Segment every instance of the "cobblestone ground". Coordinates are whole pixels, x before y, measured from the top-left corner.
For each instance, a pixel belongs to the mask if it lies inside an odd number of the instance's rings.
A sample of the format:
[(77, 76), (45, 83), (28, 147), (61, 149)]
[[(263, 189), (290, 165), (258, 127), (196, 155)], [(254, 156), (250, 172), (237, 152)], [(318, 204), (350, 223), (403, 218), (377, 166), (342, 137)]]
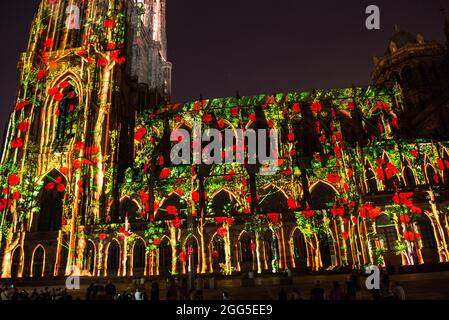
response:
[[(227, 291), (234, 300), (277, 300), (279, 291), (283, 288), (290, 295), (293, 288), (297, 288), (305, 299), (309, 299), (311, 289), (314, 285), (316, 280), (320, 280), (327, 294), (331, 287), (332, 281), (339, 281), (343, 288), (348, 275), (339, 274), (337, 275), (298, 275), (293, 277), (293, 284), (289, 285), (280, 285), (275, 283), (279, 278), (264, 277), (258, 280), (256, 285), (252, 287), (242, 287), (239, 279), (221, 279), (216, 282), (216, 289), (204, 289), (204, 300), (221, 300), (222, 292)], [(390, 277), (392, 282), (399, 281), (406, 291), (407, 300), (449, 300), (449, 271), (445, 272), (423, 273), (393, 275)], [(30, 291), (34, 288), (59, 288), (64, 287), (64, 281), (50, 281), (52, 282), (29, 283), (31, 282), (16, 283), (17, 287), (26, 289)], [(84, 300), (86, 289), (91, 280), (82, 278), (80, 290), (68, 291), (75, 299), (79, 298)], [(116, 285), (118, 291), (132, 290), (133, 286), (131, 281), (121, 279), (112, 282)], [(166, 285), (165, 281), (160, 281), (160, 293), (161, 299), (164, 299), (166, 294)], [(366, 300), (371, 300), (371, 295), (366, 289), (362, 289), (360, 298)], [(146, 284), (147, 293), (150, 287), (149, 279)], [(362, 285), (365, 280), (361, 277)], [(105, 284), (106, 280), (101, 283)]]

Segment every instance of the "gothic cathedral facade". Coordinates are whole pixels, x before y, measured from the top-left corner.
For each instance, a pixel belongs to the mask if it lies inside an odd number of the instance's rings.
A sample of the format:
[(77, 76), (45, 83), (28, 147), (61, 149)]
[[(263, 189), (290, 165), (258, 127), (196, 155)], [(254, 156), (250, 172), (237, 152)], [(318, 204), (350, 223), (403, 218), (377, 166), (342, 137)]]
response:
[[(131, 143), (136, 115), (147, 106), (161, 104), (169, 99), (171, 87), (171, 63), (167, 61), (165, 26), (165, 0), (144, 0), (134, 1), (112, 0), (43, 0), (33, 22), (27, 52), (21, 56), (19, 67), (21, 71), (20, 86), (14, 111), (11, 115), (6, 140), (8, 146), (2, 156), (2, 176), (20, 179), (20, 188), (3, 190), (6, 198), (21, 194), (21, 200), (2, 206), (2, 270), (2, 277), (50, 274), (55, 276), (73, 272), (68, 266), (74, 265), (83, 244), (79, 242), (79, 235), (83, 233), (83, 225), (108, 222), (110, 218), (111, 199), (119, 195), (111, 187), (123, 178), (125, 170), (132, 163), (133, 151)], [(11, 268), (14, 250), (18, 245), (21, 249), (16, 254), (20, 267)], [(44, 257), (46, 262), (31, 262), (32, 255)], [(36, 243), (44, 240), (46, 246), (30, 249)]]
[[(115, 277), (221, 273), (229, 275), (253, 271), (260, 273), (276, 273), (287, 270), (354, 270), (370, 264), (411, 268), (420, 264), (449, 263), (449, 46), (398, 30), (389, 41), (386, 52), (374, 58), (373, 86), (203, 100), (182, 104), (170, 103), (172, 65), (168, 62), (165, 18), (166, 0), (44, 0), (41, 5), (32, 26), (28, 50), (20, 59), (21, 78), (17, 102), (10, 118), (0, 169), (0, 207), (1, 219), (0, 246), (2, 278), (53, 278), (74, 274), (93, 277)], [(262, 134), (277, 131), (275, 149), (269, 143), (270, 159), (259, 152), (256, 162), (250, 162), (247, 154)], [(201, 150), (200, 163), (192, 159), (173, 165), (171, 152), (182, 144), (189, 150)], [(171, 136), (178, 129), (191, 134), (199, 123), (205, 138), (198, 142)], [(449, 21), (446, 17), (445, 32), (449, 42)]]

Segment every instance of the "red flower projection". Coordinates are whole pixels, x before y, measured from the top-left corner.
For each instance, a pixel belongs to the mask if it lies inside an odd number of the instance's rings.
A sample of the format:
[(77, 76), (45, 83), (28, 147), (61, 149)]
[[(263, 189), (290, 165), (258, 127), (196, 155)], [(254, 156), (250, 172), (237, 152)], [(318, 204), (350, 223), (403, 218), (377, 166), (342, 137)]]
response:
[(211, 114), (206, 114), (204, 115), (203, 116), (203, 122), (208, 123), (212, 122), (213, 119)]
[(256, 122), (257, 118), (255, 114), (253, 113), (254, 114), (250, 114), (249, 118), (251, 122)]
[(350, 169), (347, 170), (347, 175), (349, 179), (352, 179), (353, 177), (353, 171)]
[(348, 233), (345, 231), (343, 231), (342, 234), (341, 233), (343, 239), (346, 240), (348, 239)]
[(65, 185), (63, 184), (58, 184), (57, 187), (57, 191), (61, 193), (65, 192)]
[(449, 169), (449, 161), (441, 159), (438, 159), (437, 161), (437, 165), (439, 169), (443, 171), (443, 170), (448, 169)]
[(121, 239), (122, 239), (129, 236), (130, 234), (130, 232), (129, 231), (124, 228), (126, 227), (121, 227), (119, 230), (119, 235)]
[(180, 219), (178, 218), (174, 219), (176, 220), (171, 220), (172, 225), (176, 228), (179, 229), (181, 228), (182, 223)]
[(8, 185), (13, 186), (17, 186), (20, 182), (20, 178), (16, 175), (18, 174), (12, 174), (8, 176)]
[(147, 130), (144, 128), (140, 128), (138, 129), (137, 130), (135, 136), (135, 140), (139, 142), (141, 142), (141, 141), (145, 136), (147, 134)]
[(45, 185), (45, 190), (48, 191), (54, 190), (56, 185), (54, 184), (56, 183), (50, 182)]
[(108, 65), (109, 64), (109, 60), (107, 58), (103, 57), (102, 57), (97, 60), (97, 64), (102, 67), (104, 67)]
[(270, 220), (274, 223), (279, 223), (280, 219), (280, 214), (276, 213), (271, 213), (267, 215), (268, 219)]
[(28, 131), (30, 127), (30, 123), (27, 121), (21, 121), (18, 125), (18, 130), (23, 133)]
[(59, 88), (62, 89), (64, 89), (68, 87), (69, 83), (68, 81), (63, 81), (59, 84)]
[(0, 211), (5, 210), (7, 208), (11, 207), (12, 203), (12, 200), (10, 199), (1, 199), (0, 202)]
[(376, 106), (376, 110), (383, 111), (381, 110), (386, 110), (384, 111), (389, 112), (389, 107), (387, 103), (383, 101), (379, 101), (381, 102), (378, 102)]
[(162, 170), (160, 174), (160, 178), (162, 179), (166, 179), (170, 176), (171, 172), (171, 170), (167, 168), (166, 168)]
[(74, 145), (74, 151), (78, 152), (82, 150), (83, 149), (85, 145), (84, 142), (76, 142)]
[(38, 81), (42, 80), (48, 75), (48, 71), (46, 70), (38, 70), (37, 75), (36, 73), (36, 77)]
[(177, 215), (178, 211), (178, 210), (176, 206), (174, 206), (170, 205), (172, 206), (167, 206), (167, 208), (166, 209), (168, 214), (171, 215)]
[(62, 176), (58, 176), (54, 181), (50, 182), (45, 185), (45, 190), (47, 191), (51, 191), (55, 189), (55, 187), (57, 191), (61, 193), (65, 192), (65, 186), (63, 183), (63, 178)]
[(288, 139), (288, 141), (293, 142), (295, 139), (295, 134), (292, 132), (290, 132), (287, 137)]
[(421, 237), (422, 236), (418, 233), (417, 233), (410, 231), (405, 231), (403, 237), (404, 235), (404, 239), (408, 241), (415, 241), (420, 239)]
[(103, 24), (105, 28), (114, 28), (116, 24), (115, 20), (111, 19), (106, 19), (108, 20), (105, 20)]
[(200, 201), (200, 193), (198, 191), (194, 191), (193, 193), (192, 191), (192, 200), (197, 203)]
[(59, 92), (59, 88), (56, 86), (54, 87), (49, 89), (47, 93), (48, 93), (48, 95), (52, 96), (58, 93)]
[(383, 181), (386, 179), (389, 180), (398, 172), (398, 170), (396, 166), (390, 162), (386, 163), (385, 160), (381, 159), (382, 160), (376, 160), (376, 163), (378, 167), (376, 170), (376, 173), (379, 179)]
[(85, 147), (84, 152), (86, 156), (90, 156), (98, 154), (99, 150), (100, 149), (96, 146), (91, 146), (89, 147)]
[(13, 192), (12, 196), (13, 200), (17, 200), (16, 201), (20, 199), (21, 195), (22, 194), (18, 191), (14, 191), (16, 192)]
[(179, 256), (179, 260), (183, 263), (186, 262), (187, 259), (186, 254), (185, 252), (181, 252)]
[(410, 152), (410, 153), (414, 158), (418, 158), (419, 154), (418, 150), (414, 149), (413, 148)]
[(441, 183), (440, 182), (440, 178), (438, 174), (435, 174), (433, 177), (434, 182), (437, 184)]
[(28, 100), (25, 100), (18, 102), (15, 107), (15, 110), (18, 111), (22, 110), (25, 107), (29, 105), (29, 101)]
[(115, 51), (111, 53), (111, 59), (115, 61), (118, 65), (122, 65), (126, 62), (126, 58), (122, 56), (120, 56), (120, 52), (119, 51)]
[(409, 207), (413, 205), (413, 203), (411, 199), (413, 197), (414, 193), (412, 192), (406, 192), (404, 193), (400, 193), (395, 195), (392, 199), (396, 204), (403, 205)]
[(222, 224), (226, 222), (227, 221), (227, 217), (214, 217), (216, 218), (214, 220), (216, 224)]
[(52, 48), (52, 47), (54, 43), (53, 39), (51, 38), (47, 38), (45, 41), (44, 45), (46, 49), (48, 49)]
[(310, 109), (312, 112), (317, 113), (321, 111), (322, 110), (322, 106), (321, 103), (317, 102), (314, 102), (310, 107)]
[(82, 163), (80, 160), (76, 159), (77, 160), (73, 160), (72, 164), (75, 169), (79, 169), (81, 167)]
[(19, 149), (23, 147), (23, 140), (19, 137), (14, 139), (11, 142), (11, 148), (14, 149)]
[(345, 212), (344, 208), (336, 207), (334, 207), (330, 210), (333, 217), (343, 217), (345, 213)]
[(350, 111), (354, 111), (355, 109), (355, 102), (351, 101), (349, 101), (347, 105), (347, 106)]
[(341, 178), (338, 174), (336, 174), (330, 173), (332, 174), (328, 174), (327, 179), (329, 182), (333, 184), (338, 182), (342, 179)]
[(237, 117), (239, 114), (239, 108), (237, 107), (232, 107), (230, 110), (231, 116), (233, 117)]
[(161, 244), (161, 240), (159, 238), (155, 238), (154, 240), (153, 238), (153, 245), (158, 246)]
[(300, 104), (298, 103), (294, 103), (296, 104), (293, 104), (292, 108), (295, 113), (300, 113), (301, 111)]
[(295, 199), (293, 198), (289, 198), (287, 202), (289, 210), (290, 209), (297, 209), (297, 204)]
[(227, 229), (225, 227), (221, 227), (217, 230), (217, 234), (221, 237), (224, 238), (227, 234)]
[(149, 196), (146, 192), (142, 191), (140, 193), (140, 197), (142, 204), (146, 204), (149, 200)]
[(371, 204), (370, 203), (366, 203), (362, 205), (359, 212), (361, 217), (366, 218), (374, 219), (380, 216), (381, 213), (379, 208), (375, 207)]
[(102, 241), (106, 239), (107, 238), (107, 234), (105, 233), (100, 233), (99, 236), (99, 240)]
[(399, 217), (399, 221), (402, 223), (407, 223), (411, 222), (411, 219), (409, 215), (405, 214), (404, 214)]
[(308, 219), (312, 217), (313, 215), (314, 217), (315, 211), (313, 210), (308, 209), (302, 212), (302, 214)]
[(341, 158), (342, 156), (341, 148), (336, 144), (334, 146), (334, 153), (337, 158)]
[(394, 128), (399, 129), (398, 120), (396, 117), (392, 119), (391, 124)]

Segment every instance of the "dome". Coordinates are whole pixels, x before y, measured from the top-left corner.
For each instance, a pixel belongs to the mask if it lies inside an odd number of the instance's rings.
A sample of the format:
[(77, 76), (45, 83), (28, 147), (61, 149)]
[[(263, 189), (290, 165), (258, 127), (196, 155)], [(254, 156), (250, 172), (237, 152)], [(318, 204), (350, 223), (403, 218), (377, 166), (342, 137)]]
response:
[(411, 34), (411, 33), (403, 31), (396, 31), (396, 32), (389, 40), (389, 46), (386, 51), (387, 54), (392, 52), (390, 45), (393, 41), (396, 46), (396, 50), (406, 46), (410, 44), (416, 44), (416, 37)]

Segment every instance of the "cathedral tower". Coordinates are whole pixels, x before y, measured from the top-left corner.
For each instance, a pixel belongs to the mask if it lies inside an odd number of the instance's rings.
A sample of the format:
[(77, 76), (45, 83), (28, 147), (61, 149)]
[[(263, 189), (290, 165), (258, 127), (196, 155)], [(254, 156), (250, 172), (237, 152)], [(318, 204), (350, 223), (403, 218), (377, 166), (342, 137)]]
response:
[(447, 112), (449, 70), (448, 49), (443, 45), (435, 41), (429, 41), (421, 34), (413, 35), (396, 27), (395, 33), (390, 39), (384, 55), (374, 57), (374, 68), (372, 74), (374, 84), (378, 87), (392, 88), (398, 83), (404, 94), (404, 104), (405, 108), (399, 120), (402, 129), (401, 134), (405, 137), (413, 137), (417, 135), (426, 136), (430, 138), (448, 138), (447, 130), (440, 130), (449, 124)]
[(133, 153), (134, 123), (138, 111), (168, 100), (170, 95), (171, 65), (167, 60), (165, 28), (165, 0), (43, 0), (33, 22), (27, 52), (22, 54), (19, 65), (21, 73), (17, 102), (10, 118), (0, 170), (2, 193), (0, 197), (1, 226), (0, 231), (1, 277), (10, 277), (13, 269), (17, 276), (62, 276), (73, 273), (72, 267), (80, 268), (84, 262), (81, 257), (86, 245), (83, 234), (88, 226), (110, 223), (114, 211), (113, 200), (119, 196), (117, 186), (123, 179), (125, 169), (132, 161)]

